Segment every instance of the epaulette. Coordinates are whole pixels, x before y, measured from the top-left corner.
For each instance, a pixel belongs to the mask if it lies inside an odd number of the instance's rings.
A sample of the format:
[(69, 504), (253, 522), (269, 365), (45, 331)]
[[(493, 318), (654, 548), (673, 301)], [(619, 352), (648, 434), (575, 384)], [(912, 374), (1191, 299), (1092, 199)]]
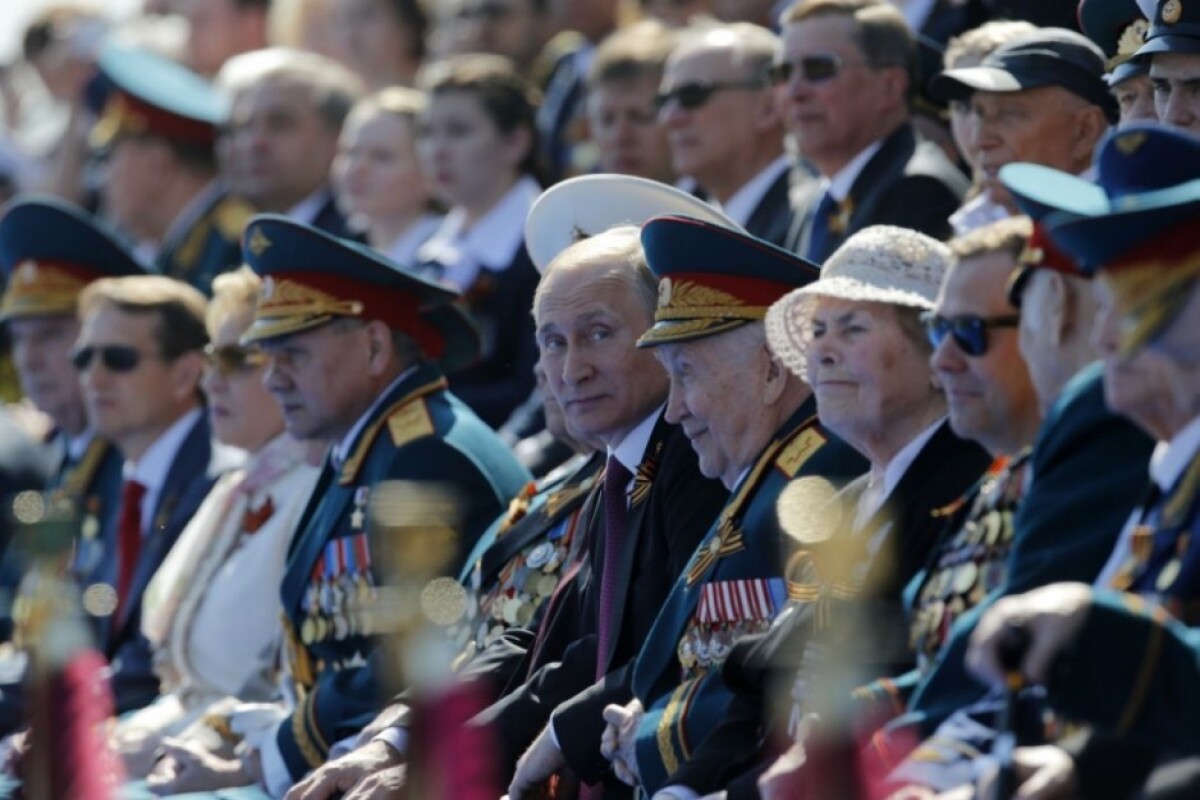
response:
[(224, 239), (234, 241), (240, 241), (246, 225), (251, 217), (256, 213), (254, 208), (246, 201), (239, 197), (230, 195), (221, 199), (214, 208), (213, 217), (216, 228)]
[(410, 392), (388, 408), (367, 427), (352, 454), (343, 465), (339, 483), (343, 485), (353, 484), (366, 457), (385, 424), (388, 428), (394, 445), (398, 447), (433, 433), (434, 427), (425, 401), (426, 396), (434, 392), (444, 390), (448, 385), (445, 378), (441, 377)]
[(75, 466), (70, 469), (63, 483), (62, 488), (66, 496), (79, 499), (83, 497), (96, 474), (111, 445), (106, 441), (98, 437), (94, 437)]
[(815, 425), (806, 423), (779, 453), (775, 460), (775, 466), (789, 478), (794, 478), (810, 457), (826, 443), (827, 439)]

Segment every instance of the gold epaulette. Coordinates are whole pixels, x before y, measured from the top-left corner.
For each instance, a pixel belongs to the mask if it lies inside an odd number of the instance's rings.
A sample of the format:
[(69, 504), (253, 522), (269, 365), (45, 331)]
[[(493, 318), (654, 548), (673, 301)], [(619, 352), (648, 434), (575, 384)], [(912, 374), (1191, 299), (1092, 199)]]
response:
[(235, 241), (240, 241), (243, 232), (248, 221), (257, 211), (246, 201), (239, 197), (230, 195), (221, 199), (214, 208), (213, 215), (215, 226), (224, 239)]
[(804, 423), (798, 431), (779, 453), (775, 460), (775, 466), (789, 478), (793, 478), (813, 454), (817, 452), (826, 442), (827, 438), (815, 426), (816, 416)]
[(89, 444), (80, 460), (68, 473), (63, 482), (62, 490), (69, 498), (81, 498), (86, 494), (87, 488), (94, 478), (111, 445), (105, 440), (95, 436)]
[(444, 390), (448, 385), (444, 376), (439, 378), (410, 392), (388, 408), (366, 428), (352, 455), (345, 461), (339, 480), (340, 485), (352, 485), (370, 449), (384, 426), (388, 427), (394, 445), (398, 447), (433, 433), (434, 429), (425, 400), (426, 396), (434, 392)]

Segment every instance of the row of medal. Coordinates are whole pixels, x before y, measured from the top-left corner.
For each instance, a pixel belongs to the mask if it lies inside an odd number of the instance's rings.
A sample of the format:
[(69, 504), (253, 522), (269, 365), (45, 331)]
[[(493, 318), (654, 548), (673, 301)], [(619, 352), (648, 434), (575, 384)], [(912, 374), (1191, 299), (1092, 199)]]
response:
[(576, 515), (569, 515), (551, 529), (545, 538), (519, 553), (504, 566), (491, 590), (480, 595), (482, 578), (480, 564), (476, 564), (470, 580), (472, 592), (478, 597), (478, 602), (469, 602), (463, 620), (451, 632), (454, 641), (475, 651), (483, 648), (511, 626), (528, 626), (541, 605), (554, 591), (558, 584), (561, 568), (568, 557)]
[(702, 585), (696, 609), (677, 646), (677, 656), (685, 674), (689, 676), (700, 675), (720, 665), (728, 655), (734, 643), (743, 636), (765, 630), (786, 601), (786, 582), (781, 578), (712, 581)]
[(984, 487), (971, 509), (966, 521), (951, 539), (939, 547), (938, 561), (921, 587), (916, 604), (910, 634), (910, 643), (922, 664), (936, 657), (955, 620), (965, 612), (979, 603), (1005, 580), (1014, 530), (1013, 518), (1020, 497), (1025, 461), (1021, 460), (990, 485)]
[(301, 641), (306, 645), (333, 640), (340, 641), (352, 636), (366, 636), (372, 633), (371, 615), (363, 612), (375, 597), (374, 580), (371, 571), (371, 557), (365, 533), (357, 533), (331, 540), (314, 566), (311, 578), (301, 603), (304, 618), (300, 626)]

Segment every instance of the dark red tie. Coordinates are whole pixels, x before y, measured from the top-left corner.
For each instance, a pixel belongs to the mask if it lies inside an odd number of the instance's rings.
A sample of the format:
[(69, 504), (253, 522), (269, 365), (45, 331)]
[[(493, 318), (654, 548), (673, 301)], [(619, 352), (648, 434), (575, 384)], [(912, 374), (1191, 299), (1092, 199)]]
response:
[(142, 543), (141, 504), (147, 490), (143, 484), (133, 480), (126, 480), (123, 485), (119, 517), (118, 542), (117, 604), (114, 617), (119, 626), (128, 612), (127, 602)]
[(600, 578), (600, 585), (596, 677), (598, 681), (606, 673), (609, 649), (619, 632), (614, 630), (613, 612), (618, 590), (618, 575), (622, 549), (627, 527), (627, 486), (632, 474), (614, 457), (610, 456), (607, 463), (604, 479), (605, 534), (603, 568)]

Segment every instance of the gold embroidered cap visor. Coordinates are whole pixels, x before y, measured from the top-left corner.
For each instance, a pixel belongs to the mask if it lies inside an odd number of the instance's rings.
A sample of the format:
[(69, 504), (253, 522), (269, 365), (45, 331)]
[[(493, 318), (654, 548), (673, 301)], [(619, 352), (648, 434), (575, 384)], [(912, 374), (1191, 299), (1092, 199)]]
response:
[(768, 307), (788, 292), (813, 282), (821, 273), (817, 266), (789, 252), (743, 232), (685, 216), (663, 216), (651, 220), (642, 227), (641, 240), (650, 269), (659, 277), (658, 298), (654, 326), (639, 338), (638, 347), (647, 347), (713, 336), (765, 318)]

